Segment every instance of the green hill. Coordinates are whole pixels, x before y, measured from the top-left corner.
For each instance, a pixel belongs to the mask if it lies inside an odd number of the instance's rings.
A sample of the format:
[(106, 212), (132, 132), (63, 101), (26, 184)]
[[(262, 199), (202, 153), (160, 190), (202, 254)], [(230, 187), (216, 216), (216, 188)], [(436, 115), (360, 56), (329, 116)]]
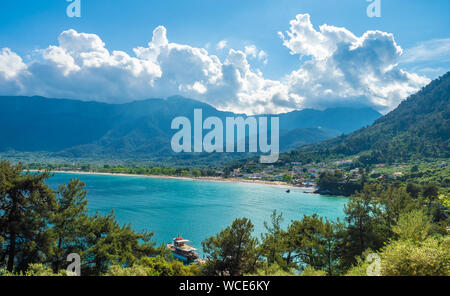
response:
[(372, 125), (349, 134), (320, 143), (304, 146), (282, 156), (284, 160), (324, 159), (346, 157), (358, 155), (363, 162), (370, 163), (385, 163), (402, 162), (430, 158), (450, 158), (450, 125), (449, 121), (450, 115), (450, 71), (440, 78), (432, 82), (417, 93), (411, 96), (399, 105), (398, 108), (378, 120)]

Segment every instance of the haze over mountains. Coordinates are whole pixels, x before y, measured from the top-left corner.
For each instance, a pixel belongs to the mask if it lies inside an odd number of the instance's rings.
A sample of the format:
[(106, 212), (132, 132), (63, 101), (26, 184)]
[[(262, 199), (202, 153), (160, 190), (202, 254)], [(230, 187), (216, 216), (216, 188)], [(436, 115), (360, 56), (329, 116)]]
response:
[[(166, 99), (152, 99), (119, 105), (63, 99), (52, 99), (40, 97), (0, 97), (0, 151), (41, 152), (49, 152), (56, 156), (73, 158), (102, 157), (124, 158), (155, 157), (173, 155), (170, 144), (171, 138), (176, 131), (171, 129), (171, 121), (178, 116), (185, 116), (193, 121), (194, 109), (199, 108), (203, 109), (203, 118), (214, 116), (221, 118), (243, 116), (227, 112), (222, 112), (204, 103), (180, 97), (173, 97)], [(312, 110), (302, 110), (280, 115), (280, 147), (283, 152), (303, 145), (323, 141), (371, 124), (382, 115), (373, 109), (334, 108), (322, 111)]]

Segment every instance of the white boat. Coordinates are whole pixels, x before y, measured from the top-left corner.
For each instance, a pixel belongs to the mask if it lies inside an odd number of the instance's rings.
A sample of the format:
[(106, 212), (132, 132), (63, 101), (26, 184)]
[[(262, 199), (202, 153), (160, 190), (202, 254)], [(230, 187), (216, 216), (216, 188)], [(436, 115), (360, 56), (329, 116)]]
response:
[(187, 244), (191, 241), (181, 238), (179, 235), (178, 237), (173, 239), (173, 243), (171, 243), (167, 244), (168, 249), (171, 250), (174, 255), (174, 256), (187, 263), (196, 262), (199, 258), (198, 254), (196, 253), (197, 249)]

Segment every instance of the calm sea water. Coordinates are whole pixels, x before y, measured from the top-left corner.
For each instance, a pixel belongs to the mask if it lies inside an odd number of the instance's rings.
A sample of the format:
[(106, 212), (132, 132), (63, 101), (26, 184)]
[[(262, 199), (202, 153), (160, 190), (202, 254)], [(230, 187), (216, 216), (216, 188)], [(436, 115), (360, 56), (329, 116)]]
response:
[(264, 221), (269, 221), (270, 215), (274, 209), (283, 213), (285, 227), (289, 224), (291, 220), (299, 220), (305, 215), (311, 215), (316, 213), (331, 220), (343, 217), (343, 208), (348, 199), (344, 198), (307, 194), (299, 189), (292, 189), (290, 194), (286, 194), (286, 188), (253, 184), (245, 184), (187, 180), (163, 179), (127, 176), (82, 175), (75, 174), (58, 173), (47, 183), (53, 187), (68, 182), (72, 179), (77, 178), (85, 182), (88, 193), (89, 209), (93, 212), (98, 211), (104, 214), (114, 209), (118, 221), (124, 224), (131, 223), (135, 230), (147, 230), (155, 233), (155, 239), (159, 244), (168, 242), (178, 235), (191, 240), (193, 245), (200, 250), (202, 240), (219, 232), (232, 223), (234, 219), (245, 217), (250, 218), (255, 226), (255, 234), (260, 238), (260, 233), (264, 232)]

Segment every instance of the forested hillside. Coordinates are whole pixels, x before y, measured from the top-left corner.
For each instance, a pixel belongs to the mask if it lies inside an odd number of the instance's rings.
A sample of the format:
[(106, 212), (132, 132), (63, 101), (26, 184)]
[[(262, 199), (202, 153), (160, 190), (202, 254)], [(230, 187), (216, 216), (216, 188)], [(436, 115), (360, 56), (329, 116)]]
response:
[[(245, 157), (245, 155), (203, 155), (199, 156), (187, 155), (177, 156), (172, 153), (170, 142), (175, 131), (171, 129), (171, 123), (174, 118), (181, 116), (189, 118), (193, 122), (194, 109), (203, 109), (203, 120), (212, 115), (225, 121), (225, 117), (235, 117), (243, 115), (220, 111), (207, 104), (181, 97), (173, 97), (166, 99), (152, 99), (117, 105), (83, 101), (34, 97), (0, 97), (0, 152), (16, 155), (21, 152), (45, 153), (51, 158), (80, 159), (90, 160), (95, 159), (152, 159), (176, 164), (179, 160), (186, 164), (199, 158), (206, 165), (217, 162), (219, 158), (225, 160), (231, 157)], [(322, 111), (314, 110), (302, 110), (280, 115), (280, 149), (285, 152), (302, 145), (323, 141), (373, 123), (382, 115), (372, 109), (333, 108)]]
[(417, 93), (411, 96), (396, 109), (378, 120), (371, 126), (343, 136), (318, 144), (314, 144), (302, 147), (284, 156), (295, 159), (307, 157), (320, 158), (326, 158), (331, 156), (344, 157), (360, 154), (364, 154), (367, 161), (373, 163), (415, 160), (427, 158), (450, 158), (450, 125), (449, 121), (450, 115), (450, 72), (434, 81)]

